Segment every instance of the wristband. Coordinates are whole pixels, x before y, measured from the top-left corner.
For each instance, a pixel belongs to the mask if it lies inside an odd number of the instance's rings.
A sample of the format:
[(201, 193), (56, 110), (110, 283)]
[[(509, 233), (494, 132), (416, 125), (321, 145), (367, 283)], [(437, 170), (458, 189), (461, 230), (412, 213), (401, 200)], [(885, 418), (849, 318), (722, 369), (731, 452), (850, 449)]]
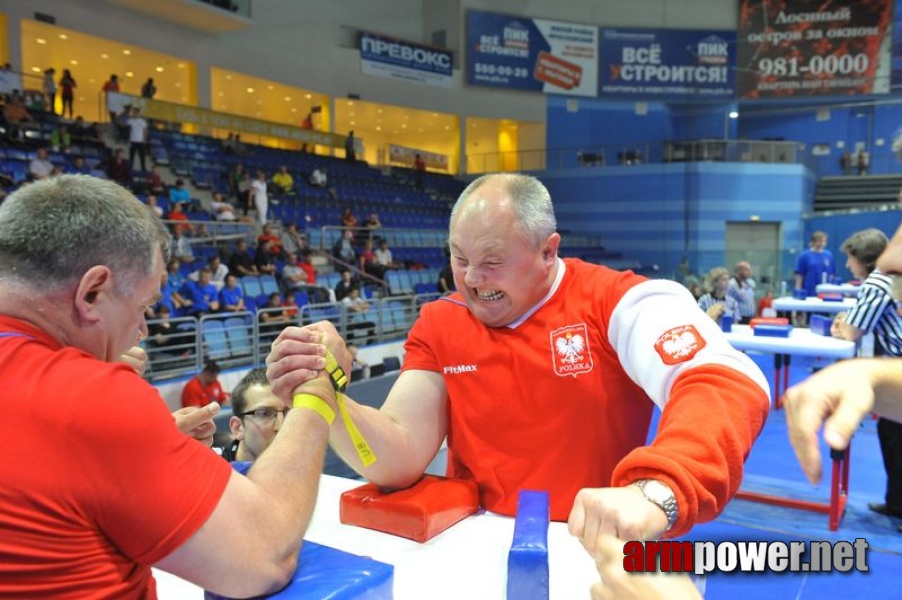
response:
[(315, 395), (306, 393), (299, 393), (293, 396), (293, 408), (306, 408), (311, 410), (318, 414), (325, 421), (327, 425), (331, 425), (335, 418), (335, 411), (331, 408), (327, 402)]

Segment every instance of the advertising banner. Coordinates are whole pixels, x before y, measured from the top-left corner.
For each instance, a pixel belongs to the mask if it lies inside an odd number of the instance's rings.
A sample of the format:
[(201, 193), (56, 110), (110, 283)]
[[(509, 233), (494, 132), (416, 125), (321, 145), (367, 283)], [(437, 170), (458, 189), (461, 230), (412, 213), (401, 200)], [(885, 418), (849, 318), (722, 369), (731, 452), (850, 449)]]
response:
[(737, 84), (740, 97), (744, 99), (824, 95), (843, 95), (888, 93), (890, 85), (892, 0), (835, 0), (825, 3), (820, 0), (797, 0), (790, 3), (783, 0), (742, 0), (738, 35)]
[(598, 51), (598, 27), (476, 11), (469, 11), (467, 15), (467, 80), (468, 84), (550, 93), (592, 97), (597, 95)]
[(601, 97), (640, 95), (645, 98), (703, 98), (707, 99), (730, 98), (735, 95), (735, 33), (728, 31), (693, 31), (642, 29), (601, 29)]
[(389, 162), (400, 164), (413, 168), (416, 155), (419, 154), (427, 167), (437, 169), (448, 170), (448, 156), (441, 154), (428, 152), (421, 150), (393, 144), (389, 144)]
[(363, 32), (360, 38), (360, 52), (362, 72), (370, 75), (435, 86), (450, 88), (452, 83), (452, 56), (451, 52), (375, 34)]

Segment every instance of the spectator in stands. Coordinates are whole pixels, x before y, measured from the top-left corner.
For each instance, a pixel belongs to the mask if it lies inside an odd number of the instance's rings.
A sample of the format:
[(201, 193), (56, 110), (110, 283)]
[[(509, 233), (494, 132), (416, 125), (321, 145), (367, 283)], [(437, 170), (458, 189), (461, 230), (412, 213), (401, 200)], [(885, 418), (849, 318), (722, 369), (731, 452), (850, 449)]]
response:
[(139, 157), (140, 165), (142, 173), (146, 171), (146, 157), (148, 150), (149, 127), (147, 122), (141, 115), (139, 107), (132, 107), (127, 123), (129, 130), (129, 165), (133, 167), (135, 155)]
[(227, 222), (235, 221), (236, 217), (234, 213), (234, 207), (229, 203), (224, 200), (223, 195), (219, 192), (213, 192), (213, 198), (210, 203), (210, 209), (213, 214), (215, 220)]
[(219, 292), (211, 282), (211, 273), (208, 268), (203, 268), (197, 282), (188, 279), (180, 290), (184, 297), (190, 300), (191, 304), (187, 311), (191, 316), (197, 316), (219, 312), (221, 305), (219, 299)]
[(363, 272), (379, 279), (383, 279), (385, 275), (386, 267), (378, 262), (376, 254), (373, 250), (373, 240), (368, 238), (364, 240), (364, 246), (360, 253), (359, 262), (359, 269)]
[(840, 159), (840, 165), (843, 175), (850, 175), (852, 170), (853, 163), (853, 159), (852, 155), (848, 149), (847, 149), (842, 152)]
[[(0, 459), (4, 485), (0, 527), (5, 571), (23, 574), (13, 584), (16, 597), (156, 596), (151, 566), (174, 573), (201, 587), (229, 597), (252, 597), (282, 589), (292, 577), (301, 540), (315, 500), (328, 428), (312, 409), (292, 410), (264, 460), (249, 477), (239, 477), (204, 445), (184, 436), (199, 427), (209, 438), (218, 406), (168, 412), (157, 390), (118, 361), (146, 331), (143, 309), (158, 294), (168, 234), (134, 197), (109, 181), (96, 178), (63, 176), (22, 186), (0, 208), (0, 313), (6, 335), (0, 367), (0, 387), (6, 390), (6, 441), (15, 451)], [(334, 406), (332, 387), (323, 377), (308, 390)], [(242, 559), (237, 562), (222, 549), (242, 547)], [(73, 240), (92, 240), (74, 252)], [(72, 577), (75, 563), (85, 576)], [(321, 368), (319, 359), (306, 366)]]
[(238, 284), (238, 280), (236, 276), (232, 275), (228, 275), (226, 279), (226, 284), (219, 292), (220, 307), (223, 312), (240, 312), (246, 310), (243, 291)]
[(147, 176), (150, 192), (158, 195), (166, 193), (166, 189), (159, 171), (159, 166), (155, 164), (151, 167), (150, 173)]
[(152, 362), (163, 353), (167, 354), (174, 353), (183, 354), (177, 351), (181, 348), (177, 348), (187, 341), (180, 336), (177, 328), (171, 321), (171, 311), (168, 305), (160, 305), (156, 311), (156, 319), (152, 322), (148, 323), (148, 335), (146, 342), (151, 350), (149, 353)]
[(729, 281), (728, 295), (734, 298), (739, 307), (741, 318), (740, 323), (747, 324), (756, 315), (755, 282), (752, 278), (752, 268), (749, 262), (745, 261), (739, 261), (734, 268), (734, 275)]
[(37, 148), (36, 155), (29, 163), (28, 171), (30, 179), (35, 180), (45, 179), (51, 176), (54, 170), (54, 165), (48, 159), (48, 154), (46, 148)]
[(860, 148), (858, 152), (856, 157), (857, 175), (865, 175), (868, 173), (869, 163), (869, 154), (864, 148)]
[(306, 292), (313, 303), (328, 302), (329, 294), (327, 289), (316, 285), (317, 272), (310, 261), (309, 252), (303, 252), (301, 260), (297, 255), (292, 253), (287, 255), (286, 263), (282, 269), (281, 279), (286, 290), (294, 290)]
[(155, 195), (151, 194), (146, 197), (146, 203), (149, 209), (155, 217), (162, 219), (163, 215), (163, 209), (159, 206), (158, 201)]
[(243, 199), (239, 192), (239, 184), (246, 172), (245, 171), (242, 163), (236, 163), (229, 171), (228, 177), (230, 193), (235, 199), (240, 207)]
[[(313, 121), (312, 112), (308, 112), (304, 118), (301, 123), (301, 128), (307, 131), (313, 131)], [(310, 152), (315, 146), (314, 144), (310, 144), (306, 143), (302, 143), (301, 152), (306, 153)]]
[(280, 293), (274, 292), (269, 295), (266, 306), (262, 310), (258, 309), (259, 330), (261, 343), (268, 344), (272, 342), (286, 326), (290, 324), (290, 318), (281, 304)]
[[(725, 337), (678, 283), (647, 278), (557, 256), (560, 241), (549, 192), (536, 178), (518, 174), (494, 174), (478, 178), (466, 188), (452, 211), (449, 230), (457, 292), (448, 300), (424, 304), (405, 344), (405, 367), (380, 410), (366, 409), (346, 398), (346, 409), (379, 460), (365, 467), (337, 422), (331, 440), (339, 455), (374, 485), (403, 488), (417, 481), (449, 432), (449, 475), (476, 482), (485, 509), (513, 516), (518, 498), (508, 490), (537, 489), (550, 490), (552, 520), (569, 520), (569, 529), (593, 555), (603, 532), (616, 531), (627, 539), (658, 539), (659, 535), (680, 536), (697, 522), (713, 519), (739, 487), (743, 463), (769, 412), (769, 383), (750, 359), (730, 346)], [(332, 334), (335, 326), (325, 321), (307, 328), (287, 328), (267, 359), (273, 391), (284, 399), (309, 373), (290, 368), (290, 361), (313, 350), (291, 338), (312, 330)], [(644, 446), (655, 402), (664, 410), (653, 446)], [(504, 428), (498, 428), (499, 412), (485, 409), (492, 398), (504, 398)], [(555, 447), (555, 452), (522, 453), (523, 439), (536, 448)], [(562, 395), (587, 403), (564, 407)], [(520, 363), (497, 359), (508, 354), (520, 357)], [(548, 341), (529, 350), (526, 346), (542, 337)], [(558, 328), (557, 322), (579, 325)]]
[(343, 211), (341, 217), (341, 226), (345, 228), (350, 229), (352, 233), (356, 233), (356, 229), (358, 226), (358, 219), (353, 213), (350, 207), (346, 207)]
[(120, 90), (120, 86), (117, 74), (111, 74), (110, 78), (103, 84), (102, 89), (105, 103), (108, 109), (109, 118), (111, 123), (115, 123), (117, 120), (117, 110), (114, 109), (115, 103), (111, 102), (109, 97), (109, 93), (114, 92), (118, 93)]
[(354, 232), (349, 229), (343, 231), (342, 237), (333, 245), (332, 252), (334, 257), (350, 265), (356, 265), (357, 261), (357, 253), (353, 245)]
[(132, 182), (132, 176), (131, 167), (124, 157), (124, 153), (122, 149), (116, 149), (113, 155), (108, 161), (106, 171), (107, 177), (125, 187), (129, 187)]
[(183, 202), (179, 201), (173, 204), (170, 211), (167, 216), (167, 220), (176, 222), (169, 224), (173, 231), (173, 232), (178, 231), (183, 234), (189, 235), (194, 231), (189, 221), (188, 216), (184, 211), (184, 206)]
[(795, 275), (795, 289), (800, 290), (804, 289), (809, 296), (816, 296), (816, 286), (822, 283), (827, 283), (835, 276), (835, 263), (831, 252), (826, 249), (828, 237), (824, 231), (814, 231), (811, 236), (808, 250), (802, 252), (796, 262)]
[(153, 78), (148, 78), (146, 82), (142, 85), (141, 90), (141, 97), (148, 99), (153, 99), (157, 91)]
[(345, 297), (341, 301), (347, 311), (348, 331), (356, 331), (365, 330), (368, 339), (374, 339), (376, 324), (369, 319), (369, 312), (370, 308), (369, 303), (361, 294), (361, 290), (359, 286), (353, 286)]
[(177, 178), (174, 187), (171, 187), (169, 191), (169, 201), (173, 204), (181, 202), (187, 204), (191, 203), (191, 198), (189, 190), (187, 188), (183, 179)]
[(254, 276), (259, 275), (259, 273), (253, 259), (248, 252), (247, 242), (242, 239), (237, 242), (235, 251), (229, 259), (229, 272), (240, 277), (247, 276)]
[(456, 290), (453, 277), (453, 271), (449, 261), (441, 271), (440, 271), (437, 283), (437, 288), (439, 293), (445, 295), (450, 294)]
[(226, 279), (229, 274), (229, 269), (223, 264), (219, 255), (215, 254), (209, 258), (208, 268), (211, 273), (211, 282), (219, 291), (225, 286)]
[(55, 78), (55, 69), (51, 67), (45, 70), (44, 73), (42, 85), (42, 90), (44, 95), (46, 110), (54, 114), (55, 114), (55, 104), (57, 88)]
[[(184, 284), (185, 280), (178, 271), (180, 260), (174, 259), (167, 264), (167, 272), (162, 281), (160, 294), (160, 298), (155, 308), (157, 311), (163, 306), (168, 307), (174, 316), (182, 316), (188, 313), (191, 304), (190, 300), (185, 298), (180, 292)], [(175, 266), (174, 271), (174, 275), (170, 273), (173, 262)]]
[(371, 213), (365, 222), (364, 227), (371, 232), (381, 229), (383, 227), (379, 217), (377, 213)]
[(334, 294), (337, 301), (342, 301), (349, 293), (352, 288), (357, 286), (357, 283), (353, 281), (352, 274), (349, 269), (341, 270), (341, 278), (335, 287)]
[(258, 170), (256, 179), (251, 183), (250, 192), (254, 206), (257, 212), (257, 221), (262, 227), (267, 221), (268, 201), (266, 177), (262, 170)]
[(379, 248), (375, 250), (375, 257), (378, 264), (382, 266), (384, 270), (402, 268), (402, 265), (398, 262), (394, 261), (392, 253), (388, 246), (387, 240), (382, 239), (379, 244)]
[(244, 211), (244, 216), (248, 216), (252, 201), (251, 191), (252, 193), (252, 181), (249, 172), (243, 172), (238, 183), (239, 206), (242, 206)]
[(74, 115), (73, 103), (74, 95), (74, 90), (77, 86), (77, 82), (72, 75), (69, 69), (64, 69), (59, 84), (59, 88), (61, 96), (62, 108), (61, 115), (65, 117), (67, 110), (70, 120)]
[(236, 155), (235, 144), (235, 135), (233, 132), (229, 132), (227, 138), (221, 142), (221, 146), (225, 154)]
[(280, 235), (280, 243), (282, 250), (286, 255), (291, 254), (299, 254), (307, 249), (307, 243), (305, 238), (298, 232), (296, 224), (290, 222), (285, 224)]
[(176, 290), (180, 290), (185, 281), (185, 278), (180, 269), (181, 261), (176, 254), (170, 252), (171, 257), (166, 266), (166, 281)]
[(416, 174), (416, 186), (417, 190), (422, 191), (424, 190), (424, 186), (426, 166), (425, 162), (419, 153), (416, 153), (414, 161), (414, 167)]
[(279, 258), (282, 254), (281, 238), (273, 232), (273, 227), (269, 222), (263, 226), (261, 234), (257, 238), (258, 247), (262, 245), (265, 242), (269, 242), (268, 251), (273, 258)]
[(25, 140), (25, 136), (23, 130), (29, 124), (34, 123), (34, 119), (30, 114), (23, 103), (20, 95), (15, 91), (3, 106), (3, 118), (7, 126), (7, 137), (10, 141), (17, 142), (21, 142)]
[(230, 461), (256, 461), (271, 444), (279, 431), (289, 410), (281, 400), (272, 393), (266, 374), (266, 368), (257, 368), (249, 371), (232, 391), (232, 407), (233, 415), (228, 422), (233, 440), (229, 446), (223, 450), (222, 457)]
[(254, 260), (258, 275), (271, 275), (275, 276), (277, 272), (274, 255), (271, 250), (272, 246), (272, 242), (268, 241), (263, 241), (257, 248)]
[(276, 194), (283, 195), (290, 195), (294, 193), (294, 183), (292, 175), (288, 171), (287, 167), (283, 165), (279, 169), (277, 173), (272, 178), (272, 183)]
[(231, 394), (223, 389), (218, 379), (221, 369), (217, 362), (210, 360), (204, 366), (201, 372), (186, 383), (181, 393), (181, 402), (183, 407), (195, 406), (201, 407), (215, 401), (221, 406), (229, 406)]
[(65, 167), (65, 172), (69, 174), (80, 174), (85, 175), (90, 174), (91, 169), (86, 165), (83, 157), (79, 156), (76, 156), (71, 158), (71, 162)]
[(296, 294), (292, 289), (285, 292), (284, 297), (279, 304), (284, 308), (283, 314), (291, 320), (296, 322), (299, 312), (299, 307), (297, 303)]
[(720, 266), (710, 269), (706, 279), (706, 287), (708, 291), (698, 299), (698, 305), (711, 319), (720, 324), (724, 315), (731, 317), (735, 323), (741, 319), (740, 307), (734, 298), (727, 293), (729, 286), (729, 271), (724, 267)]
[(354, 135), (354, 131), (350, 131), (344, 142), (345, 156), (346, 161), (352, 164), (356, 162), (356, 141)]
[(66, 124), (61, 123), (57, 127), (51, 134), (50, 139), (50, 146), (53, 151), (67, 153), (71, 151), (72, 141), (71, 135)]
[(370, 365), (359, 356), (359, 349), (354, 343), (348, 343), (346, 346), (349, 354), (351, 355), (351, 380), (369, 379), (371, 376), (371, 370)]
[(310, 185), (314, 187), (326, 188), (328, 184), (328, 177), (324, 169), (320, 167), (316, 167), (311, 173), (309, 180)]
[(98, 136), (95, 124), (89, 124), (85, 122), (82, 116), (78, 116), (72, 125), (72, 135), (76, 140), (85, 141), (98, 141)]

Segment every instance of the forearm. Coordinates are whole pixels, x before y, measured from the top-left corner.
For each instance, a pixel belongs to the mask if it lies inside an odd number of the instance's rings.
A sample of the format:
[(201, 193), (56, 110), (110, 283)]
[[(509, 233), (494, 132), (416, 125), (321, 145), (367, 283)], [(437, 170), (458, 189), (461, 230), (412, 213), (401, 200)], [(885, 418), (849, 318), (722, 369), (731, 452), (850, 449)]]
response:
[(867, 370), (875, 395), (874, 412), (881, 416), (902, 423), (902, 359), (896, 358), (873, 358), (856, 360), (854, 364), (858, 365)]
[(769, 399), (758, 385), (739, 371), (721, 366), (707, 365), (685, 372), (674, 384), (669, 401), (663, 412), (654, 445), (635, 449), (616, 467), (611, 485), (620, 486), (642, 478), (659, 479), (672, 486), (679, 503), (680, 517), (669, 535), (681, 535), (695, 524), (715, 518), (738, 489), (742, 479), (744, 462), (765, 421), (769, 408)]
[(248, 474), (248, 479), (254, 483), (267, 508), (258, 513), (258, 533), (249, 544), (256, 544), (257, 548), (242, 546), (241, 553), (246, 557), (257, 555), (266, 557), (261, 563), (268, 565), (282, 565), (292, 571), (303, 536), (308, 526), (315, 505), (328, 435), (328, 427), (320, 416), (309, 410), (293, 410), (287, 414), (278, 435), (270, 446), (256, 461)]
[[(356, 403), (346, 396), (344, 401), (349, 415), (367, 443), (377, 460), (368, 466), (364, 466), (356, 448), (340, 415), (337, 415), (332, 425), (329, 438), (330, 445), (343, 460), (361, 476), (382, 487), (393, 488), (403, 488), (412, 484), (422, 475), (438, 448), (433, 451), (418, 449), (415, 442), (395, 419), (384, 411)], [(429, 458), (423, 462), (426, 454)]]

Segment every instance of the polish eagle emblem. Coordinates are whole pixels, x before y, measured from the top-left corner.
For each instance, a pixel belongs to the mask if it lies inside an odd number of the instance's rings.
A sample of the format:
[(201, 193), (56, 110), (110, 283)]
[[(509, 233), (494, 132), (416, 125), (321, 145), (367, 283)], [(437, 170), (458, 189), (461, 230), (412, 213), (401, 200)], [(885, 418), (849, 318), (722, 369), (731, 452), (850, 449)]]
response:
[(659, 337), (655, 344), (655, 349), (665, 364), (670, 365), (676, 364), (690, 360), (702, 349), (706, 346), (706, 342), (693, 325), (683, 325), (669, 330)]
[(562, 327), (551, 332), (550, 338), (553, 364), (558, 375), (571, 375), (575, 377), (579, 374), (588, 372), (593, 369), (593, 362), (589, 342), (589, 334), (585, 324)]

